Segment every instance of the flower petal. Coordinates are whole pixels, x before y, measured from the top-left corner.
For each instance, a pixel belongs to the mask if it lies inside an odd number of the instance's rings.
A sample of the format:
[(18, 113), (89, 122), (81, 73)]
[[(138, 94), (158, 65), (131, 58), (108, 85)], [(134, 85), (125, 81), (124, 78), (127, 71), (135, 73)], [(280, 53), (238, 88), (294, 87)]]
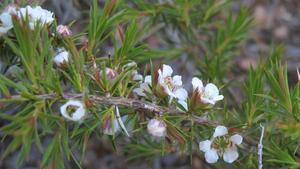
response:
[(152, 82), (152, 78), (151, 75), (147, 75), (146, 77), (145, 75), (145, 79), (144, 82), (150, 84), (150, 86)]
[(243, 137), (241, 136), (242, 135), (236, 134), (230, 137), (230, 141), (237, 145), (240, 145), (242, 142), (243, 141)]
[(146, 96), (144, 92), (143, 93), (144, 90), (140, 88), (136, 88), (132, 90), (134, 91), (133, 92), (140, 96), (146, 97), (144, 96)]
[(147, 125), (147, 129), (150, 134), (156, 137), (164, 137), (166, 134), (166, 129), (167, 125), (163, 121), (155, 119), (151, 119), (148, 123)]
[(202, 103), (214, 105), (216, 102), (215, 101), (205, 97), (201, 97), (201, 101)]
[(192, 79), (192, 85), (194, 90), (198, 88), (198, 90), (202, 90), (203, 86), (203, 84), (201, 80), (199, 78), (195, 77)]
[(142, 81), (143, 80), (143, 76), (136, 71), (135, 73), (134, 71), (133, 78), (131, 78), (135, 81)]
[(238, 157), (239, 155), (237, 151), (237, 149), (235, 146), (230, 148), (225, 149), (225, 151), (223, 155), (223, 158), (225, 162), (230, 163), (234, 162)]
[(216, 163), (218, 161), (219, 157), (216, 150), (215, 149), (211, 149), (205, 152), (205, 158), (208, 164), (209, 163)]
[(219, 95), (219, 91), (217, 87), (218, 86), (213, 85), (215, 84), (210, 83), (206, 85), (204, 91), (204, 95), (210, 98), (213, 98)]
[(201, 141), (199, 144), (199, 149), (204, 152), (206, 152), (210, 150), (211, 148), (211, 143), (213, 143), (209, 140), (204, 140), (206, 141)]
[(162, 76), (164, 77), (171, 76), (173, 72), (173, 69), (168, 65), (163, 64), (162, 72)]
[(175, 98), (176, 98), (180, 100), (187, 100), (185, 99), (189, 96), (188, 95), (187, 91), (183, 88), (180, 88), (174, 91)]
[(213, 135), (214, 139), (216, 137), (223, 136), (229, 133), (228, 132), (228, 131), (226, 127), (224, 126), (217, 126), (215, 129), (215, 131)]
[(177, 86), (182, 86), (182, 77), (178, 75), (175, 75), (173, 78), (173, 84)]
[(182, 107), (186, 110), (188, 110), (188, 106), (186, 101), (182, 100), (178, 100), (178, 103), (182, 106), (184, 106)]
[(214, 102), (219, 101), (224, 99), (224, 96), (223, 95), (219, 95), (213, 98)]

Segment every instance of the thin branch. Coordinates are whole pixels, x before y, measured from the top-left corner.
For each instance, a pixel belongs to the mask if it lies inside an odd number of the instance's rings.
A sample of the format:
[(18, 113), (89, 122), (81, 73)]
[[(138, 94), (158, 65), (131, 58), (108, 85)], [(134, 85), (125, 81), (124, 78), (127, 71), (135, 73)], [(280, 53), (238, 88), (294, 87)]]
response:
[[(177, 109), (160, 106), (157, 105), (153, 103), (130, 98), (120, 97), (111, 97), (91, 95), (75, 94), (67, 93), (62, 96), (62, 97), (67, 100), (72, 99), (82, 99), (86, 97), (96, 105), (110, 106), (114, 106), (131, 108), (136, 110), (155, 113), (159, 114), (164, 113), (168, 113), (171, 115), (176, 115), (180, 114), (182, 115), (186, 114), (186, 113)], [(206, 118), (201, 117), (194, 115), (192, 116), (195, 118), (195, 122), (202, 125), (208, 125), (215, 126), (219, 123), (218, 122), (209, 120)], [(41, 99), (53, 99), (61, 96), (54, 94), (45, 94), (43, 95), (36, 95), (32, 98)], [(10, 97), (16, 99), (20, 98), (24, 98), (23, 97), (19, 95), (15, 95)]]

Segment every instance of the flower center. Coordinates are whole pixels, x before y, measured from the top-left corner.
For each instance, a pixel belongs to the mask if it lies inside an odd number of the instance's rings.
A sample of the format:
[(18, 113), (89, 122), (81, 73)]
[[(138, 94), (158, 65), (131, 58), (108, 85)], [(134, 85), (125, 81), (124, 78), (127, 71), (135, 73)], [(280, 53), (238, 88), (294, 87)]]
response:
[(224, 136), (219, 136), (221, 137), (216, 137), (213, 142), (212, 147), (219, 150), (222, 150), (228, 147), (229, 145), (230, 147), (230, 143), (231, 143), (228, 137)]
[(171, 76), (168, 76), (164, 78), (164, 81), (168, 88), (172, 90), (176, 87), (175, 86), (173, 83), (173, 80)]
[(76, 111), (79, 107), (80, 106), (70, 105), (68, 106), (67, 106), (66, 110), (68, 115), (71, 117)]

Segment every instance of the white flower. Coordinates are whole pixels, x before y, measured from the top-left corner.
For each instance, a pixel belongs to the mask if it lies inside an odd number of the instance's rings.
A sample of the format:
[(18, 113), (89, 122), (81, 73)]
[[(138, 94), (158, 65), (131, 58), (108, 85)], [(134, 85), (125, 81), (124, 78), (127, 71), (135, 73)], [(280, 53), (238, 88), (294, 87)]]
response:
[(31, 30), (32, 29), (33, 30), (36, 23), (39, 22), (42, 26), (47, 24), (51, 24), (54, 20), (53, 13), (47, 10), (43, 9), (39, 6), (35, 7), (32, 8), (31, 6), (27, 6), (24, 8), (20, 8), (18, 12), (18, 17), (21, 18), (25, 18), (28, 13), (29, 25)]
[(54, 62), (57, 66), (61, 66), (63, 64), (68, 62), (69, 60), (69, 52), (68, 52), (64, 49), (60, 48), (62, 49), (58, 49), (56, 56), (54, 58)]
[(72, 35), (72, 33), (68, 26), (62, 25), (58, 25), (60, 26), (57, 26), (56, 30), (59, 35), (63, 37)]
[(210, 104), (214, 105), (217, 101), (223, 100), (224, 96), (223, 95), (219, 95), (219, 91), (217, 87), (214, 84), (210, 83), (209, 83), (204, 87), (202, 82), (199, 78), (195, 77), (192, 79), (192, 83), (194, 91), (198, 92), (199, 93), (201, 102), (205, 103), (206, 104)]
[(12, 17), (11, 15), (16, 13), (16, 8), (13, 6), (9, 6), (1, 13), (0, 18), (0, 35), (3, 34), (7, 33), (13, 26)]
[(146, 76), (143, 83), (140, 83), (138, 88), (133, 89), (133, 92), (140, 96), (145, 97), (147, 96), (147, 93), (151, 93), (151, 87), (150, 89), (151, 83), (151, 76), (149, 75), (147, 76)]
[(74, 121), (82, 121), (86, 114), (85, 106), (84, 106), (83, 102), (76, 100), (69, 100), (69, 101), (62, 106), (61, 105), (60, 111), (63, 117), (64, 117), (69, 120)]
[(176, 98), (180, 100), (186, 100), (186, 99), (188, 95), (186, 90), (182, 87), (182, 83), (181, 76), (176, 75), (172, 77), (173, 70), (172, 69), (170, 66), (164, 64), (162, 68), (158, 70), (158, 81), (159, 85), (161, 85), (166, 93), (172, 98)]
[(227, 128), (223, 126), (217, 126), (211, 140), (206, 140), (199, 143), (199, 149), (205, 153), (205, 158), (208, 163), (214, 163), (218, 161), (220, 155), (221, 156), (222, 156), (224, 161), (228, 163), (231, 163), (235, 161), (238, 157), (239, 156), (236, 145), (240, 145), (242, 143), (243, 139), (241, 135), (237, 134), (234, 135), (229, 137)]
[(156, 137), (164, 137), (166, 134), (166, 125), (163, 121), (155, 119), (151, 119), (148, 123), (147, 125), (147, 129), (150, 134)]

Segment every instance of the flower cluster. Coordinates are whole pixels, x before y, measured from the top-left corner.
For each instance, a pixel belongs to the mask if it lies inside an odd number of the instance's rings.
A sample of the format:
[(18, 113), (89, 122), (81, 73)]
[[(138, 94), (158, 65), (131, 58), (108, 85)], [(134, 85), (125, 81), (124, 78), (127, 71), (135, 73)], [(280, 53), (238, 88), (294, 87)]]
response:
[(35, 7), (27, 6), (22, 8), (18, 8), (14, 6), (9, 6), (2, 12), (0, 16), (0, 20), (2, 24), (0, 26), (0, 34), (4, 34), (8, 32), (12, 27), (13, 29), (12, 15), (14, 15), (19, 19), (28, 19), (30, 28), (32, 31), (37, 23), (43, 25), (41, 26), (51, 24), (54, 20), (54, 18), (53, 13), (47, 10), (43, 9), (39, 6)]
[[(137, 72), (137, 65), (134, 61), (122, 66), (122, 71), (128, 70), (132, 71), (131, 78), (139, 86), (132, 91), (138, 96), (159, 104), (160, 102), (168, 106), (175, 107), (183, 112), (190, 112), (195, 110), (198, 105), (213, 106), (219, 101), (224, 99), (224, 96), (220, 94), (218, 87), (212, 83), (204, 84), (199, 78), (195, 77), (192, 80), (193, 91), (190, 98), (187, 91), (183, 86), (182, 77), (178, 75), (173, 75), (173, 69), (168, 65), (164, 64), (154, 71), (152, 75), (143, 76)], [(238, 158), (237, 145), (242, 144), (242, 136), (236, 134), (229, 137), (227, 128), (223, 126), (217, 126), (211, 139), (199, 143), (199, 147), (201, 151), (205, 152), (205, 158), (208, 163), (216, 163), (220, 155), (225, 161), (231, 163)], [(14, 6), (9, 6), (4, 10), (0, 16), (0, 35), (6, 33), (13, 28), (13, 17), (22, 20), (24, 19), (28, 22), (30, 30), (34, 30), (37, 24), (44, 26), (50, 25), (54, 20), (53, 13), (44, 9), (39, 6), (35, 7), (27, 6), (23, 8), (18, 8)], [(79, 100), (70, 100), (60, 107), (60, 112), (63, 117), (70, 121), (81, 122), (87, 117), (87, 109), (84, 103)], [(108, 116), (104, 118), (102, 127), (104, 134), (110, 135), (114, 135), (122, 130), (129, 136), (129, 134), (123, 122), (128, 118), (125, 116), (121, 117), (117, 106), (114, 106), (115, 110), (113, 115)], [(157, 138), (164, 138), (167, 134), (167, 125), (163, 118), (157, 116), (152, 118), (148, 119), (147, 128), (148, 133)], [(98, 70), (94, 78), (102, 84), (101, 80), (104, 78), (110, 83), (114, 82), (121, 73), (114, 69), (107, 67), (102, 70), (97, 69), (96, 65), (93, 67)], [(65, 48), (58, 48), (54, 57), (53, 61), (57, 67), (67, 66), (70, 59), (70, 54)], [(71, 36), (72, 32), (67, 26), (59, 25), (56, 29), (56, 34), (61, 38)], [(158, 116), (163, 116), (163, 112)], [(178, 105), (182, 105), (180, 109)], [(108, 87), (104, 85), (103, 88)], [(106, 77), (102, 77), (104, 74)]]

